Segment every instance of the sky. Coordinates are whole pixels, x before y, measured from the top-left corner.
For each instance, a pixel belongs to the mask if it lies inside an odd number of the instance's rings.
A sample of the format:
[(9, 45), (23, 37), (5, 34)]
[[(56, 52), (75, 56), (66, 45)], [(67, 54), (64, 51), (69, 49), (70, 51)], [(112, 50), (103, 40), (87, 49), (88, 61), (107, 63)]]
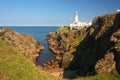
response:
[(117, 9), (120, 9), (120, 0), (0, 0), (0, 26), (55, 26), (68, 25), (69, 23), (74, 21), (74, 13), (77, 11), (79, 15), (79, 21), (92, 21), (95, 16), (97, 16), (110, 13), (116, 12)]

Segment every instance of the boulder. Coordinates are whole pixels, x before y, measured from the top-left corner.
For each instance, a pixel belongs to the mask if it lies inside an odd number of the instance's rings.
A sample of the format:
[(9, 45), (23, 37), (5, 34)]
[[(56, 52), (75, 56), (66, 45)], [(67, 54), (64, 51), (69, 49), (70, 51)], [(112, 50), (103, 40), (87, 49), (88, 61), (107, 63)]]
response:
[(100, 60), (98, 60), (95, 66), (95, 69), (96, 73), (109, 73), (116, 69), (116, 62), (114, 61), (114, 57), (115, 57), (113, 53), (107, 53), (105, 56), (105, 57)]

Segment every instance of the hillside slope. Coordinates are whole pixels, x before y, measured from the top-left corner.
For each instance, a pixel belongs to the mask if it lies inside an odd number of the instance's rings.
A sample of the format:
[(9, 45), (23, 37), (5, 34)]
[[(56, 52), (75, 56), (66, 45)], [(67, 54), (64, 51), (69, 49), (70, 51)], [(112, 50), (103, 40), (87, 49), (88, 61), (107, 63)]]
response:
[(58, 80), (60, 79), (56, 78), (48, 73), (40, 70), (27, 58), (21, 54), (22, 53), (16, 51), (9, 43), (0, 39), (0, 80)]

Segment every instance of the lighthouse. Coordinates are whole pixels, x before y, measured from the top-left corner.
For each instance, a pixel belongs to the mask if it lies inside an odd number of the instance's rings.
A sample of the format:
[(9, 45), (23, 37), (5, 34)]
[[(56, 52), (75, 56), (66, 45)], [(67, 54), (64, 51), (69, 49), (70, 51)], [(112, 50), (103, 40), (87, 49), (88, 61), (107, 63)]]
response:
[(93, 22), (80, 22), (79, 20), (78, 13), (76, 11), (74, 17), (74, 22), (73, 22), (69, 24), (71, 31), (74, 27), (74, 29), (80, 29), (82, 27), (88, 27), (93, 24), (91, 23)]
[(75, 18), (75, 23), (78, 23), (79, 22), (78, 17), (78, 13), (76, 11), (75, 15), (74, 20)]
[(120, 12), (120, 9), (115, 10), (118, 12)]

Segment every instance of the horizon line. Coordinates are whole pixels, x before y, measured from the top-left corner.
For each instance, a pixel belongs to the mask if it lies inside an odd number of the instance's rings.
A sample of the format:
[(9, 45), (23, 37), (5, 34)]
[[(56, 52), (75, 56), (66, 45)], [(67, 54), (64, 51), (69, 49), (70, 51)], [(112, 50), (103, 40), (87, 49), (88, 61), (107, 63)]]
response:
[[(6, 26), (1, 26), (0, 24), (0, 27), (60, 27), (57, 25), (53, 25), (55, 26), (49, 25), (38, 25), (40, 26), (36, 25), (20, 25), (12, 26), (14, 25)], [(62, 26), (62, 25), (61, 24), (61, 26)]]

